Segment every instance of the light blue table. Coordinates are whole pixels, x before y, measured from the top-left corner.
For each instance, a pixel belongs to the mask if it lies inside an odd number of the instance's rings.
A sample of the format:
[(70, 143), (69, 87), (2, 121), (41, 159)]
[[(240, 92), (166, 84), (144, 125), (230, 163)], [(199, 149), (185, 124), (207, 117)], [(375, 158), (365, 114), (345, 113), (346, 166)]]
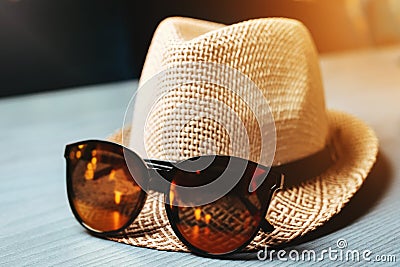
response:
[[(294, 261), (258, 261), (255, 255), (243, 255), (243, 259), (231, 261), (202, 258), (186, 253), (164, 252), (130, 246), (100, 239), (88, 235), (74, 219), (68, 207), (65, 188), (65, 167), (63, 152), (65, 143), (88, 138), (103, 138), (122, 126), (125, 109), (132, 94), (138, 85), (135, 81), (78, 88), (59, 92), (47, 93), (4, 99), (0, 101), (0, 266), (21, 266), (25, 265), (44, 266), (83, 266), (87, 265), (120, 266), (160, 266), (231, 265), (260, 266), (297, 264), (310, 265), (363, 265), (367, 262), (348, 262), (326, 259), (322, 262)], [(394, 255), (399, 264), (400, 213), (400, 46), (376, 51), (366, 51), (326, 56), (321, 61), (328, 105), (359, 116), (375, 129), (380, 140), (380, 156), (376, 166), (364, 185), (346, 208), (326, 225), (306, 238), (303, 242), (287, 249), (301, 251), (305, 249), (312, 249), (318, 252), (327, 248), (337, 249), (336, 243), (338, 239), (346, 239), (349, 250), (371, 250), (373, 255)], [(395, 264), (386, 262), (385, 266)]]

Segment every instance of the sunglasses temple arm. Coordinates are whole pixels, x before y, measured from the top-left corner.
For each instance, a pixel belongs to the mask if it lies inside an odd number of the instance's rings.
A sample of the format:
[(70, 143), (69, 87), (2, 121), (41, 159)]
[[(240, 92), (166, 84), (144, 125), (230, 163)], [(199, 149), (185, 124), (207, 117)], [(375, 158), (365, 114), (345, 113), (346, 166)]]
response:
[[(281, 173), (273, 172), (277, 178), (276, 181), (275, 186), (272, 188), (271, 189), (272, 192), (270, 193), (268, 201), (268, 205), (270, 205), (272, 199), (276, 193), (277, 191), (282, 190), (284, 186), (285, 176), (285, 175)], [(264, 232), (268, 233), (273, 231), (276, 228), (265, 218), (263, 218), (260, 225)]]
[[(242, 196), (239, 196), (242, 202), (250, 212), (253, 216), (257, 211), (257, 209), (249, 200)], [(267, 233), (271, 232), (275, 229), (274, 228), (265, 218), (262, 218), (260, 224), (260, 226), (263, 231)]]
[[(284, 175), (280, 173), (274, 173), (277, 178), (275, 184), (275, 185), (271, 190), (270, 196), (268, 200), (268, 203), (270, 203), (272, 198), (275, 194), (277, 191), (282, 189), (284, 184)], [(257, 208), (246, 198), (239, 194), (239, 197), (248, 210), (254, 215), (257, 210)], [(274, 226), (272, 226), (266, 218), (262, 218), (260, 225), (264, 232), (268, 233), (273, 231), (274, 230)]]
[(274, 226), (271, 225), (267, 219), (263, 218), (260, 223), (260, 226), (264, 233), (270, 233), (275, 229)]

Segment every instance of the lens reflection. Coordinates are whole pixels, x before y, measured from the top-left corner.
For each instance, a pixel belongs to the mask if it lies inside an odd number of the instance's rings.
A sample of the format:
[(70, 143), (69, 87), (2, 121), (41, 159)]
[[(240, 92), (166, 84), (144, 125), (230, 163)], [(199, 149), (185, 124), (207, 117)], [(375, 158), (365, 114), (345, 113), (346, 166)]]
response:
[[(80, 220), (88, 227), (95, 231), (106, 232), (118, 230), (128, 223), (134, 214), (141, 206), (144, 201), (144, 193), (131, 176), (124, 159), (123, 148), (110, 143), (93, 142), (89, 142), (81, 145), (72, 146), (68, 155), (67, 160), (69, 178), (68, 189), (72, 204)], [(137, 161), (138, 166), (136, 172), (139, 175), (144, 175), (141, 166), (141, 162)]]
[[(250, 162), (245, 165), (247, 170), (235, 170), (235, 166), (243, 166), (243, 164), (235, 164), (229, 165), (231, 169), (227, 170), (229, 160), (238, 161), (244, 161), (243, 159), (220, 156), (215, 158), (214, 162), (207, 168), (201, 171), (197, 171), (191, 172), (179, 170), (174, 176), (167, 200), (168, 205), (166, 207), (172, 218), (176, 223), (176, 230), (186, 242), (186, 244), (204, 252), (212, 254), (223, 254), (231, 252), (246, 244), (254, 235), (258, 231), (262, 217), (266, 214), (267, 202), (269, 192), (267, 182), (263, 183), (256, 191), (250, 193), (248, 189), (256, 181), (266, 177), (268, 169), (258, 168), (256, 163)], [(211, 182), (218, 178), (222, 173), (232, 175), (242, 175), (239, 183), (227, 194), (221, 198), (211, 203), (200, 206), (185, 207), (194, 199), (205, 196), (195, 196), (185, 193), (184, 189), (179, 189), (177, 185), (192, 187)], [(217, 194), (218, 189), (207, 194)]]

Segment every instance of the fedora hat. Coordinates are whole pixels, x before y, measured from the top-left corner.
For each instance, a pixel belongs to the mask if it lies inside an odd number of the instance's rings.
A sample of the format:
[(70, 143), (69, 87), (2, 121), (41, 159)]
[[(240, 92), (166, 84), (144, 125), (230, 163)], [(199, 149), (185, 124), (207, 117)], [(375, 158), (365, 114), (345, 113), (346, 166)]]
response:
[[(249, 142), (248, 159), (271, 166), (288, 175), (283, 189), (276, 193), (271, 201), (266, 218), (275, 228), (271, 233), (259, 232), (255, 239), (246, 247), (249, 251), (267, 246), (281, 245), (300, 237), (321, 226), (341, 210), (362, 185), (376, 160), (378, 149), (378, 141), (373, 130), (360, 120), (346, 113), (326, 109), (317, 51), (310, 34), (303, 24), (295, 20), (280, 18), (268, 18), (251, 20), (227, 26), (221, 24), (189, 18), (171, 17), (161, 22), (155, 33), (146, 58), (139, 84), (139, 91), (136, 97), (132, 123), (109, 137), (111, 141), (128, 144), (134, 149), (133, 131), (145, 123), (147, 127), (142, 139), (149, 157), (153, 158), (178, 160), (205, 153), (217, 145), (219, 154), (237, 155), (242, 152), (228, 147), (240, 147), (241, 138), (229, 138), (230, 134), (212, 123), (194, 123), (185, 128), (188, 135), (174, 137), (168, 122), (181, 119), (171, 115), (171, 107), (176, 109), (177, 103), (192, 103), (199, 105), (198, 99), (206, 96), (217, 99), (233, 109), (240, 119), (245, 121)], [(255, 123), (243, 102), (231, 100), (236, 96), (219, 85), (200, 83), (176, 87), (169, 98), (163, 101), (143, 120), (139, 109), (151, 100), (148, 91), (140, 89), (156, 75), (171, 66), (185, 66), (167, 71), (163, 78), (170, 81), (183, 76), (194, 76), (199, 69), (207, 76), (219, 79), (219, 74), (202, 68), (203, 63), (227, 66), (240, 72), (257, 86), (265, 99), (274, 122), (274, 145), (264, 144), (275, 152), (271, 161), (263, 160), (261, 136), (269, 134), (262, 129), (251, 131)], [(128, 229), (121, 233), (106, 238), (135, 246), (174, 251), (189, 251), (175, 235), (169, 223), (161, 196), (153, 192), (146, 202), (140, 214)], [(211, 137), (215, 143), (205, 145), (204, 151), (197, 146), (205, 136)], [(181, 104), (180, 111), (189, 114), (193, 106)], [(208, 115), (221, 112), (217, 109), (210, 108), (203, 110)], [(175, 149), (165, 149), (172, 142), (179, 142)]]

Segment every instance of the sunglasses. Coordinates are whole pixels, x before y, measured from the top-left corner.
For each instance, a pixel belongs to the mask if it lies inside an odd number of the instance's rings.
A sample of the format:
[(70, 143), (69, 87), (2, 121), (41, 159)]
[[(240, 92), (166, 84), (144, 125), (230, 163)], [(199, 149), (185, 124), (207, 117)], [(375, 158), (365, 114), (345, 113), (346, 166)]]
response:
[[(147, 159), (143, 159), (130, 149), (112, 142), (96, 140), (89, 140), (67, 145), (65, 149), (65, 156), (67, 164), (67, 192), (70, 206), (74, 215), (81, 225), (94, 235), (107, 236), (119, 233), (129, 227), (136, 219), (144, 205), (149, 191), (160, 192), (164, 194), (165, 209), (171, 226), (176, 235), (192, 252), (203, 256), (216, 257), (237, 252), (247, 246), (260, 231), (271, 232), (274, 228), (265, 218), (271, 199), (276, 191), (283, 187), (283, 175), (257, 163), (237, 157), (218, 155), (207, 155), (176, 162)], [(221, 179), (233, 185), (227, 190), (226, 186), (221, 186)]]

